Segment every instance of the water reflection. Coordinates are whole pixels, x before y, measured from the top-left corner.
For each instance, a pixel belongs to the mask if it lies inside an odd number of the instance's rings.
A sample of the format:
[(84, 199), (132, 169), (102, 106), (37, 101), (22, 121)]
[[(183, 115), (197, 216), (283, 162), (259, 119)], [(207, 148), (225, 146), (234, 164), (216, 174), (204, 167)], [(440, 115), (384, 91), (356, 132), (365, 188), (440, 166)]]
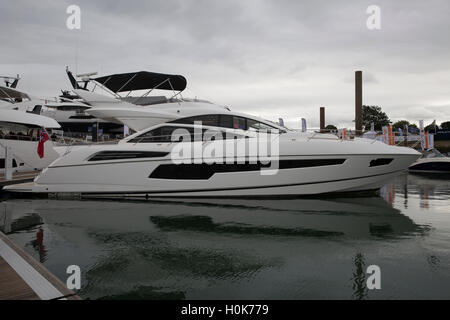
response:
[[(324, 289), (330, 297), (361, 299), (368, 299), (372, 293), (366, 290), (366, 264), (377, 263), (387, 254), (402, 253), (401, 246), (406, 248), (417, 239), (432, 238), (432, 227), (427, 223), (414, 221), (406, 209), (428, 199), (430, 211), (434, 209), (434, 199), (448, 199), (450, 187), (447, 181), (406, 175), (381, 190), (379, 196), (273, 200), (215, 199), (153, 199), (146, 201), (42, 200), (9, 199), (0, 203), (0, 228), (23, 246), (58, 276), (64, 279), (66, 267), (71, 264), (79, 264), (83, 273), (81, 296), (92, 299), (160, 299), (209, 298), (294, 298), (323, 297)], [(444, 256), (435, 252), (427, 252), (416, 257), (437, 273), (448, 263)], [(406, 273), (410, 265), (405, 264)]]
[(98, 300), (183, 300), (186, 298), (184, 292), (179, 291), (169, 292), (165, 292), (163, 288), (159, 287), (145, 286), (137, 286), (130, 291), (124, 293), (113, 295), (108, 295), (98, 298)]
[(47, 257), (47, 252), (46, 248), (44, 244), (44, 230), (40, 226), (39, 229), (36, 233), (36, 239), (32, 240), (31, 243), (32, 247), (35, 249), (39, 256), (39, 260), (42, 264), (46, 261)]
[(364, 256), (360, 252), (355, 255), (353, 263), (354, 263), (354, 268), (352, 280), (352, 285), (353, 293), (352, 298), (356, 300), (362, 300), (368, 298), (368, 290), (366, 286), (366, 269)]
[(446, 200), (450, 199), (450, 174), (425, 174), (415, 173), (413, 174), (405, 175), (405, 179), (407, 180), (405, 184), (408, 189), (408, 193), (411, 195), (419, 195), (421, 202), (421, 207), (426, 208), (430, 208), (430, 200), (433, 199)]
[(228, 222), (226, 223), (214, 223), (211, 217), (207, 216), (198, 216), (200, 215), (189, 216), (181, 215), (168, 217), (160, 216), (151, 216), (149, 220), (162, 230), (167, 231), (172, 231), (179, 230), (199, 232), (211, 232), (219, 234), (252, 235), (281, 236), (294, 236), (317, 237), (327, 237), (344, 235), (344, 233), (340, 232), (327, 231), (317, 230), (299, 227), (293, 228), (282, 228), (263, 226), (253, 226), (249, 224)]
[[(429, 227), (415, 224), (410, 218), (406, 216), (379, 197), (365, 197), (363, 198), (340, 198), (327, 200), (313, 199), (300, 199), (275, 201), (271, 200), (182, 200), (164, 200), (164, 203), (170, 203), (184, 207), (183, 212), (187, 211), (191, 214), (173, 215), (154, 215), (150, 217), (150, 221), (163, 231), (182, 231), (205, 232), (217, 234), (227, 234), (231, 236), (275, 236), (310, 237), (340, 237), (363, 238), (380, 237), (393, 238), (428, 233)], [(205, 207), (209, 207), (211, 212), (222, 214), (211, 214), (199, 215), (200, 209), (203, 213)]]

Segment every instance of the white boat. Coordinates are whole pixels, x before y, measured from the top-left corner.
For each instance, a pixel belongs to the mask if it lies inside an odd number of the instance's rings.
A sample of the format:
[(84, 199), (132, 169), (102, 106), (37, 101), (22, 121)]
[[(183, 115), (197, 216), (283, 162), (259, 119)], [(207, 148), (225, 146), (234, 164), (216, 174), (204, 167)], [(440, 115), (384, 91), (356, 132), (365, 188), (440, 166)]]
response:
[(5, 172), (5, 149), (7, 146), (12, 154), (12, 165), (13, 171), (19, 172), (24, 171), (40, 170), (46, 167), (59, 157), (59, 153), (55, 151), (51, 138), (44, 143), (44, 155), (41, 159), (37, 152), (39, 133), (42, 128), (51, 129), (56, 129), (61, 127), (54, 119), (30, 113), (14, 110), (0, 109), (0, 172)]
[(86, 134), (92, 131), (94, 126), (98, 127), (105, 133), (123, 133), (123, 126), (115, 123), (111, 123), (105, 120), (96, 117), (85, 112), (92, 107), (81, 101), (77, 100), (68, 101), (58, 97), (55, 101), (46, 101), (45, 105), (40, 109), (39, 114), (55, 119), (61, 126), (65, 136), (74, 136)]
[[(104, 133), (122, 133), (124, 128), (120, 125), (103, 120), (86, 113), (87, 109), (91, 108), (90, 104), (85, 103), (81, 98), (75, 95), (71, 95), (68, 91), (62, 91), (62, 96), (46, 99), (33, 97), (26, 93), (18, 90), (10, 85), (5, 87), (0, 86), (0, 109), (18, 110), (48, 117), (55, 119), (60, 125), (66, 136), (80, 136), (85, 135), (92, 131), (94, 126), (101, 128)], [(12, 83), (17, 85), (17, 82)]]
[(435, 149), (427, 155), (419, 159), (411, 165), (408, 169), (410, 172), (421, 173), (450, 173), (450, 157), (445, 156)]
[[(300, 133), (263, 119), (235, 112), (228, 108), (208, 103), (182, 100), (132, 108), (120, 99), (110, 99), (109, 107), (107, 99), (90, 92), (78, 92), (93, 108), (86, 112), (101, 113), (103, 118), (113, 118), (137, 129), (145, 128), (113, 145), (101, 145), (82, 147), (67, 152), (42, 172), (32, 184), (9, 186), (6, 190), (18, 192), (51, 193), (59, 194), (68, 193), (96, 196), (115, 196), (132, 195), (150, 197), (254, 197), (310, 195), (337, 192), (356, 192), (376, 189), (401, 172), (420, 157), (420, 153), (410, 148), (387, 145), (381, 142), (360, 138), (341, 140), (336, 135), (313, 133)], [(117, 79), (110, 76), (109, 88), (123, 88), (115, 82), (123, 75), (117, 75)], [(131, 84), (132, 74), (124, 82)], [(142, 89), (143, 83), (138, 82), (135, 87)], [(128, 85), (127, 90), (131, 90), (134, 86)], [(134, 116), (126, 116), (126, 111)], [(202, 127), (197, 127), (200, 120)]]

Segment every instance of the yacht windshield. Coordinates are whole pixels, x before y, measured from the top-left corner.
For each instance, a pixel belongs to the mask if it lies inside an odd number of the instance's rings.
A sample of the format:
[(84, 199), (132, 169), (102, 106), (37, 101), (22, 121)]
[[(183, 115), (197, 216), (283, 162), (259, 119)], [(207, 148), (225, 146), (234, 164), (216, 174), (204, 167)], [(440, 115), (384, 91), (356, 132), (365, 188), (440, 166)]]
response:
[(161, 143), (165, 143), (193, 141), (205, 141), (229, 139), (237, 139), (244, 138), (244, 135), (235, 134), (231, 134), (224, 131), (214, 130), (204, 128), (200, 132), (196, 132), (195, 127), (173, 126), (162, 126), (149, 131), (142, 134), (127, 141), (129, 143), (151, 143), (156, 142)]
[[(258, 121), (256, 120), (239, 116), (220, 114), (213, 114), (209, 115), (202, 115), (189, 117), (175, 120), (170, 123), (191, 124), (195, 124), (195, 122), (200, 122), (206, 126), (212, 126), (226, 128), (246, 130), (257, 131), (274, 131), (279, 130), (278, 126), (269, 124), (269, 120), (267, 123)], [(286, 131), (281, 130), (281, 134), (289, 130), (286, 128)]]

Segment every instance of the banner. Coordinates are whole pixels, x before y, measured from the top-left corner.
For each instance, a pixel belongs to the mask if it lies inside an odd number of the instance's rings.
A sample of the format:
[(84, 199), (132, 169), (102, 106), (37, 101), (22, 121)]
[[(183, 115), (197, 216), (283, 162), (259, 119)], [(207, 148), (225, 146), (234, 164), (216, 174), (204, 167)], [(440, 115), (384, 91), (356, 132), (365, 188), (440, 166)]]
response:
[(304, 118), (301, 119), (301, 124), (302, 128), (301, 130), (302, 132), (306, 132), (307, 130), (307, 126), (306, 119)]
[(383, 142), (390, 145), (395, 145), (395, 135), (393, 131), (392, 132), (392, 127), (393, 126), (390, 125), (382, 127), (383, 137)]
[(419, 124), (420, 134), (421, 147), (422, 151), (425, 150), (425, 137), (424, 128), (424, 124), (423, 120), (419, 120)]
[(44, 157), (44, 146), (45, 142), (49, 140), (49, 137), (47, 133), (43, 127), (41, 130), (41, 131), (38, 144), (37, 151), (39, 157), (42, 158)]
[(434, 134), (427, 132), (427, 134), (425, 136), (425, 150), (429, 151), (434, 149)]
[(383, 142), (386, 144), (388, 144), (388, 128), (385, 126), (383, 127), (382, 128)]
[(345, 129), (339, 129), (338, 131), (338, 135), (339, 139), (344, 140), (349, 140), (349, 136), (347, 132), (347, 129), (343, 128)]
[(428, 144), (429, 150), (435, 149), (434, 148), (434, 134), (431, 134), (430, 132), (429, 137)]
[(392, 127), (390, 124), (388, 127), (389, 143), (389, 145), (395, 145), (395, 136), (393, 130), (392, 132)]

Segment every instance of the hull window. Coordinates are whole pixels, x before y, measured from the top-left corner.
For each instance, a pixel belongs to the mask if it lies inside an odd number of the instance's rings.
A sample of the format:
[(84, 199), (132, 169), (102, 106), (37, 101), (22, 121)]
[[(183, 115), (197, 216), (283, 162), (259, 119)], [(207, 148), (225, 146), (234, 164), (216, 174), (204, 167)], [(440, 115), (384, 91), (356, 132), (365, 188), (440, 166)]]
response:
[(87, 161), (98, 161), (117, 160), (128, 159), (145, 158), (164, 157), (168, 155), (168, 152), (159, 152), (139, 151), (104, 151), (97, 153)]
[[(6, 159), (2, 158), (0, 160), (0, 169), (4, 169), (5, 167), (5, 160)], [(12, 168), (16, 168), (17, 167), (17, 163), (15, 159), (13, 159), (12, 162)], [(22, 167), (22, 164), (21, 165)]]
[[(237, 172), (256, 171), (270, 167), (270, 163), (264, 164), (259, 162), (254, 164), (253, 163), (213, 164), (208, 164), (204, 163), (200, 164), (164, 164), (160, 165), (150, 174), (149, 178), (164, 179), (189, 180), (207, 180), (212, 177), (215, 173), (226, 173)], [(279, 163), (279, 169), (283, 169), (302, 168), (335, 165), (340, 165), (344, 163), (346, 159), (312, 159), (308, 160), (281, 160)]]
[(391, 158), (378, 158), (380, 159), (375, 159), (370, 161), (370, 163), (369, 167), (373, 167), (385, 165), (389, 164), (394, 160)]

